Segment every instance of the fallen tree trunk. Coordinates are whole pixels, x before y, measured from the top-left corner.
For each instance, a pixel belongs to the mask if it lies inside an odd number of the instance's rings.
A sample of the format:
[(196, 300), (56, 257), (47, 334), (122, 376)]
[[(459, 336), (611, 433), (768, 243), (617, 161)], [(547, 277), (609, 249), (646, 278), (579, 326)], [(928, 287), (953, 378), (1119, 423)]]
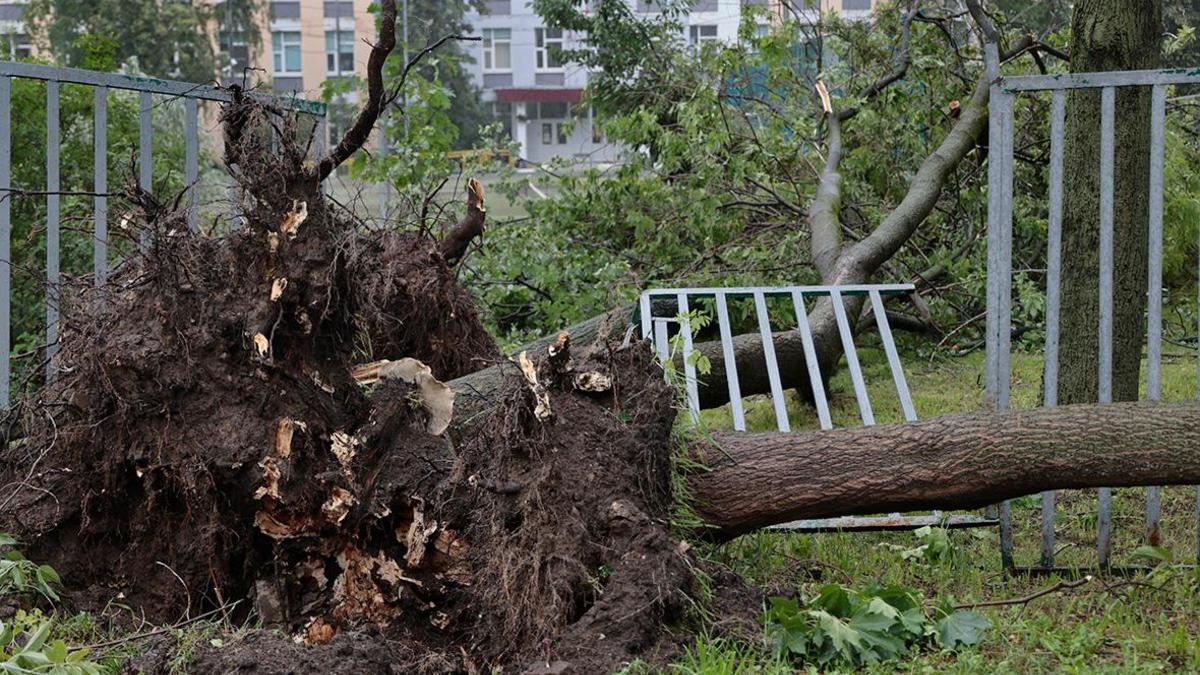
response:
[(805, 433), (724, 433), (697, 449), (709, 470), (691, 475), (688, 480), (699, 513), (714, 529), (716, 538), (729, 538), (766, 526), (798, 519), (914, 510), (975, 508), (1043, 490), (1200, 483), (1200, 404), (1121, 403), (1068, 406), (992, 414), (980, 413), (954, 415), (917, 423)]

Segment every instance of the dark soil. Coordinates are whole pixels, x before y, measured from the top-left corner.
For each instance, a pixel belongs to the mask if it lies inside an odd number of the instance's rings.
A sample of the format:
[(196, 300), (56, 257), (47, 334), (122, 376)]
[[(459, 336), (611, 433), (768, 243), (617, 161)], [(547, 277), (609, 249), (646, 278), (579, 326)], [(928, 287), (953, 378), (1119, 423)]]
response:
[[(189, 234), (182, 210), (130, 189), (154, 245), (116, 271), (104, 292), (77, 293), (58, 357), (56, 382), (29, 395), (22, 406), (25, 441), (0, 454), (0, 529), (22, 537), (28, 555), (60, 570), (76, 603), (98, 607), (116, 599), (160, 623), (226, 606), (238, 620), (254, 616), (282, 634), (254, 633), (239, 643), (201, 651), (192, 672), (427, 672), (544, 669), (557, 672), (608, 672), (637, 657), (658, 663), (672, 652), (693, 585), (692, 559), (670, 530), (673, 394), (643, 345), (622, 350), (604, 346), (573, 356), (563, 342), (511, 380), (491, 414), (456, 443), (429, 433), (419, 388), (393, 379), (365, 389), (349, 373), (365, 360), (417, 358), (445, 381), (495, 362), (498, 352), (434, 239), (424, 234), (368, 231), (334, 210), (300, 168), (304, 135), (252, 102), (239, 102), (224, 113), (238, 147), (230, 168), (245, 190), (245, 227), (220, 239)], [(269, 121), (282, 128), (284, 147), (276, 155), (267, 140)]]

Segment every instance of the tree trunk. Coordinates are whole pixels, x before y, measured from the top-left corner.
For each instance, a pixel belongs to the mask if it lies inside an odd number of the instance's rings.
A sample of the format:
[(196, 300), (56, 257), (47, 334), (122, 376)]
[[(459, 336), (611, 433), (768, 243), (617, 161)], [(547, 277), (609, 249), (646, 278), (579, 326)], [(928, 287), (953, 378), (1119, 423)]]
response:
[[(1061, 365), (1058, 396), (1059, 403), (1089, 403), (1098, 399), (1099, 306), (1100, 90), (1073, 91), (1068, 98), (1064, 164), (1064, 175), (1071, 176), (1072, 188), (1064, 191), (1062, 321), (1061, 353), (1065, 356)], [(1113, 201), (1114, 243), (1114, 329), (1113, 400), (1137, 400), (1145, 321), (1148, 239), (1148, 205), (1150, 89), (1146, 88), (1118, 88), (1115, 101), (1115, 153)], [(1071, 69), (1074, 73), (1159, 68), (1162, 0), (1082, 0), (1075, 5), (1072, 27)]]
[(699, 513), (714, 529), (716, 538), (729, 538), (769, 525), (800, 519), (916, 510), (975, 508), (1043, 490), (1160, 484), (1191, 484), (1200, 482), (1200, 406), (1193, 404), (1122, 403), (1103, 405), (1080, 405), (991, 414), (955, 415), (918, 423), (805, 433), (722, 433), (696, 450), (710, 468), (687, 477)]

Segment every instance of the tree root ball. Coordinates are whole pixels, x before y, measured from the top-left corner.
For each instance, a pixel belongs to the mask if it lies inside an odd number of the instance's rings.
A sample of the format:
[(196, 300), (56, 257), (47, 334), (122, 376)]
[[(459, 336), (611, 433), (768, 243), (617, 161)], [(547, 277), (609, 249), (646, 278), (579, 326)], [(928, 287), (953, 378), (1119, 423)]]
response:
[[(266, 672), (288, 672), (300, 658), (323, 670), (328, 649), (363, 655), (362, 634), (386, 637), (385, 659), (369, 652), (355, 672), (384, 672), (400, 663), (433, 672), (523, 668), (556, 663), (572, 672), (606, 672), (636, 658), (654, 659), (675, 649), (663, 628), (686, 618), (694, 561), (670, 531), (673, 393), (644, 345), (572, 355), (564, 338), (548, 356), (522, 360), (522, 375), (508, 380), (503, 400), (452, 446), (447, 437), (431, 435), (419, 388), (394, 379), (361, 386), (350, 372), (365, 360), (413, 358), (429, 365), (435, 378), (450, 379), (496, 362), (497, 350), (435, 241), (424, 234), (370, 231), (336, 214), (301, 163), (294, 118), (282, 118), (283, 148), (273, 152), (265, 130), (269, 113), (245, 99), (225, 115), (238, 123), (235, 175), (245, 189), (243, 228), (217, 238), (189, 233), (184, 212), (135, 189), (131, 194), (153, 245), (115, 271), (104, 290), (73, 293), (52, 384), (30, 393), (20, 406), (24, 438), (0, 453), (0, 530), (19, 535), (29, 556), (59, 569), (75, 606), (100, 608), (115, 600), (157, 622), (170, 623), (216, 609), (234, 621), (255, 617), (288, 638), (253, 636), (244, 643)], [(246, 650), (209, 648), (197, 657), (197, 673), (240, 669)]]

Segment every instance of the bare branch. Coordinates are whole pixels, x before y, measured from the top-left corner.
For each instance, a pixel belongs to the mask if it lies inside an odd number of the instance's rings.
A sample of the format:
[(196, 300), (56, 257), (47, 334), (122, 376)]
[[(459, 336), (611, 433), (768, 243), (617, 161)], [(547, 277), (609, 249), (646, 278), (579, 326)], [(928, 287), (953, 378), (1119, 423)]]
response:
[(345, 134), (338, 144), (327, 156), (320, 160), (315, 168), (315, 175), (317, 182), (323, 180), (364, 145), (386, 104), (383, 80), (383, 71), (386, 60), (396, 45), (395, 33), (396, 7), (395, 0), (384, 0), (381, 4), (381, 21), (378, 41), (372, 48), (369, 55), (367, 69), (368, 96), (354, 124)]
[(448, 34), (424, 48), (409, 60), (402, 73), (399, 81), (389, 94), (383, 105), (393, 104), (399, 97), (403, 91), (410, 71), (415, 66), (425, 57), (451, 40), (466, 41), (481, 41), (482, 37), (473, 37), (456, 34)]

